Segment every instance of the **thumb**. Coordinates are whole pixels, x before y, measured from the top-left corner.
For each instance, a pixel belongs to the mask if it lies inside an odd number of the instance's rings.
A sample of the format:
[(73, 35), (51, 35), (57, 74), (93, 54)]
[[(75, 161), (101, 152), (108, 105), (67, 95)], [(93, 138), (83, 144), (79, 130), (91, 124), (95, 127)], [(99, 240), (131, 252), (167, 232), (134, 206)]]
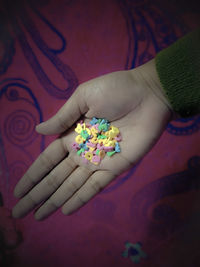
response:
[(88, 109), (86, 102), (83, 96), (85, 95), (79, 87), (76, 90), (63, 106), (61, 107), (55, 115), (46, 121), (41, 123), (36, 126), (36, 130), (37, 132), (45, 135), (58, 134), (63, 132), (70, 128), (81, 116), (81, 115), (87, 113)]

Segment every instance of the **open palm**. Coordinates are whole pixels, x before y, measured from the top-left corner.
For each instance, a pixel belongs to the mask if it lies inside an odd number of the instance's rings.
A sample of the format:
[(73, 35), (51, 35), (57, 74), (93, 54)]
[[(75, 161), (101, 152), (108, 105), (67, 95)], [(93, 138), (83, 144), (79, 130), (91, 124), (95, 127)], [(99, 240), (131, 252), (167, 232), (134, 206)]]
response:
[[(21, 198), (17, 204), (13, 209), (13, 216), (18, 218), (24, 216), (38, 206), (34, 216), (38, 220), (42, 220), (62, 206), (63, 214), (69, 214), (75, 211), (86, 203), (116, 177), (133, 165), (147, 153), (159, 138), (170, 118), (170, 110), (168, 106), (157, 91), (156, 85), (146, 80), (144, 74), (145, 68), (141, 67), (131, 71), (125, 71), (115, 72), (87, 82), (79, 86), (75, 92), (61, 109), (52, 118), (38, 126), (36, 130), (40, 133), (45, 134), (51, 134), (62, 133), (60, 137), (50, 144), (31, 166), (18, 183), (15, 189), (15, 196)], [(112, 125), (118, 127), (122, 136), (122, 142), (120, 142), (121, 152), (116, 154), (112, 157), (105, 157), (98, 166), (91, 163), (85, 164), (82, 157), (79, 156), (72, 150), (71, 145), (74, 141), (76, 134), (74, 131), (74, 124), (82, 117), (87, 122), (93, 117), (108, 119)]]

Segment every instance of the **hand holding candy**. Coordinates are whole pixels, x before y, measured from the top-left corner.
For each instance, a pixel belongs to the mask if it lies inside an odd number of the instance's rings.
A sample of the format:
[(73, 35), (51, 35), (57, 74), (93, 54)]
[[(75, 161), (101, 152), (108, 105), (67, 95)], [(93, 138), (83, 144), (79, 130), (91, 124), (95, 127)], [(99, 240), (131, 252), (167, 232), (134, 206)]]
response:
[[(110, 124), (107, 120), (103, 119), (97, 119), (94, 117), (90, 122), (88, 127), (85, 123), (78, 123), (75, 131), (80, 134), (75, 138), (75, 142), (72, 144), (72, 148), (76, 151), (78, 155), (82, 155), (85, 159), (84, 163), (88, 163), (89, 161), (97, 166), (99, 164), (106, 154), (110, 156), (120, 151), (120, 147), (118, 141), (121, 141), (121, 136), (119, 132), (119, 129), (113, 126), (110, 126)], [(85, 152), (88, 151), (90, 152)]]
[[(44, 150), (30, 167), (18, 183), (14, 191), (15, 196), (21, 198), (13, 209), (13, 216), (19, 218), (24, 216), (36, 208), (35, 217), (38, 220), (42, 220), (62, 206), (63, 214), (70, 214), (85, 204), (116, 177), (134, 164), (144, 156), (156, 142), (168, 123), (171, 115), (169, 106), (161, 91), (158, 78), (153, 75), (155, 66), (153, 61), (131, 71), (123, 71), (112, 73), (90, 81), (80, 85), (74, 93), (61, 109), (51, 118), (47, 121), (39, 125), (36, 129), (40, 134), (53, 134), (64, 133), (60, 137), (53, 142)], [(97, 118), (105, 118), (110, 121), (110, 129), (107, 123), (102, 123), (97, 127)], [(84, 114), (84, 123), (76, 126), (76, 133), (74, 130), (74, 125)], [(93, 127), (85, 127), (92, 120)], [(94, 137), (86, 143), (89, 136)]]

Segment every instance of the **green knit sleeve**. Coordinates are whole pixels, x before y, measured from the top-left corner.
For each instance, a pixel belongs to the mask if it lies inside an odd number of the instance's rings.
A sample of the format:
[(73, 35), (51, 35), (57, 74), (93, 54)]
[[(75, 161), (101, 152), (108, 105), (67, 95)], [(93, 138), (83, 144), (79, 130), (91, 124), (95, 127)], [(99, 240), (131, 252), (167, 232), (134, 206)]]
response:
[(182, 117), (187, 117), (195, 115), (200, 113), (200, 28), (183, 37), (167, 48), (163, 50), (157, 54), (155, 59), (157, 72), (166, 95), (174, 111)]

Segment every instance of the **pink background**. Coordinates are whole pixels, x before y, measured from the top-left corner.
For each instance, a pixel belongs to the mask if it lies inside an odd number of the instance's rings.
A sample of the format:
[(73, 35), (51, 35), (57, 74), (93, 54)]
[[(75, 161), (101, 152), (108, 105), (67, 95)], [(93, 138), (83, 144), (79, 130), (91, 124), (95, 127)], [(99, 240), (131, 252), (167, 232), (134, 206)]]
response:
[[(13, 193), (14, 186), (26, 170), (39, 154), (55, 137), (42, 137), (34, 131), (35, 125), (53, 115), (61, 107), (76, 88), (78, 84), (109, 72), (137, 67), (155, 56), (157, 52), (168, 46), (195, 27), (195, 9), (182, 8), (170, 2), (166, 5), (162, 1), (98, 0), (26, 1), (20, 0), (16, 6), (10, 1), (1, 1), (0, 16), (2, 20), (0, 27), (0, 134), (0, 190), (2, 198), (0, 209), (0, 262), (2, 266), (62, 266), (91, 266), (95, 267), (110, 266), (184, 266), (171, 263), (182, 261), (190, 262), (189, 266), (200, 266), (200, 261), (198, 256), (199, 244), (197, 237), (199, 233), (193, 224), (198, 221), (200, 209), (197, 200), (199, 192), (200, 151), (199, 138), (200, 116), (171, 122), (154, 148), (143, 158), (139, 164), (119, 177), (84, 207), (71, 216), (64, 216), (59, 210), (45, 221), (39, 222), (35, 221), (32, 213), (22, 220), (13, 220), (10, 216), (10, 211), (16, 202)], [(143, 250), (147, 255), (146, 259), (142, 258), (136, 265), (131, 259), (122, 257), (127, 241), (133, 244), (141, 241)], [(191, 227), (196, 230), (190, 232)]]

